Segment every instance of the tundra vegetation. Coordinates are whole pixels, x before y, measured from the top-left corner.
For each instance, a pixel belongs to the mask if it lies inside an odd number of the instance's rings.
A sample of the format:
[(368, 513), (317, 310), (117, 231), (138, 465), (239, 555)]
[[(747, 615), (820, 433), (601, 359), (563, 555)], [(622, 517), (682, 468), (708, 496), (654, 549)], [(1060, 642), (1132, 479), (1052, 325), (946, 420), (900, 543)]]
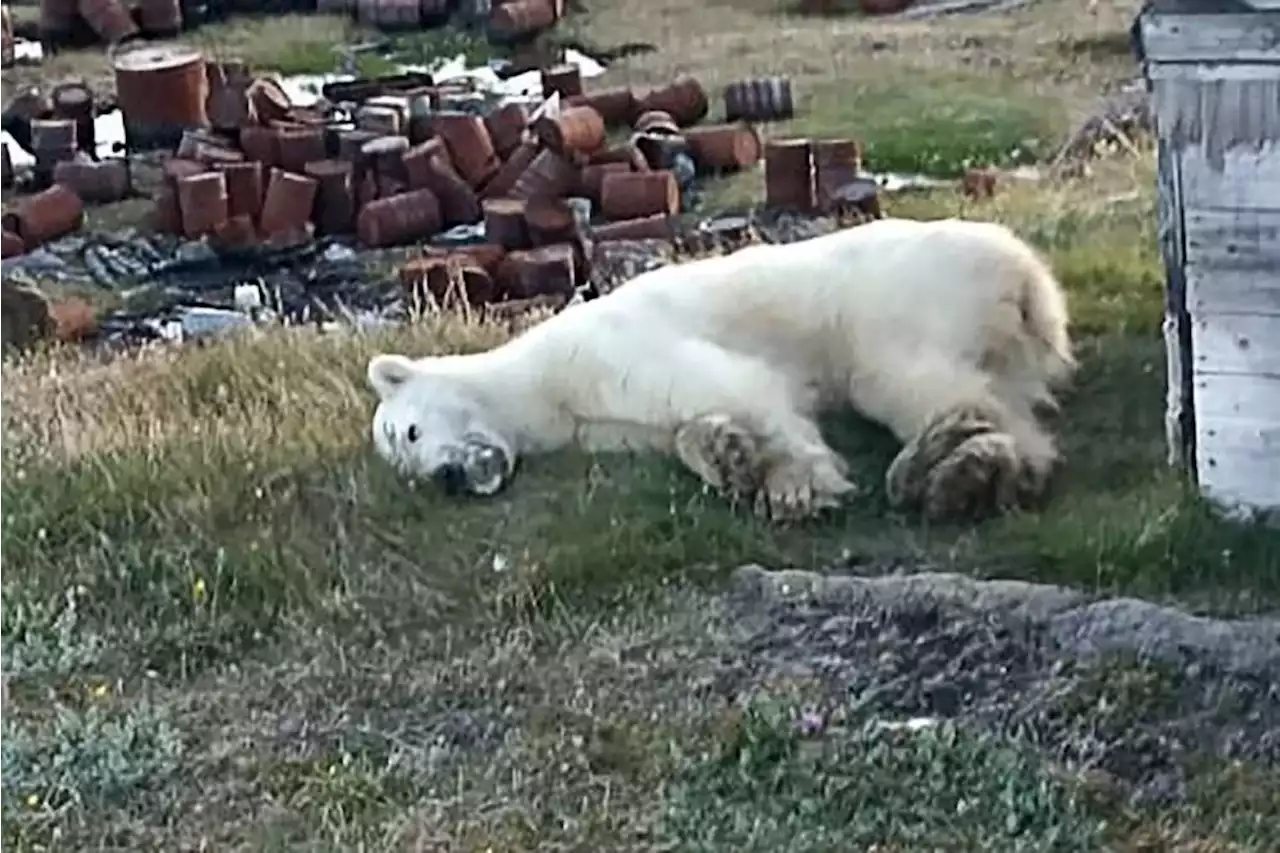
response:
[[(1083, 369), (1061, 420), (1067, 463), (1046, 510), (969, 526), (930, 527), (890, 515), (875, 487), (823, 522), (778, 528), (731, 509), (665, 459), (565, 456), (531, 461), (514, 490), (486, 502), (457, 502), (398, 481), (370, 453), (365, 365), (372, 353), (465, 351), (495, 344), (505, 331), (454, 317), (428, 317), (407, 328), (344, 335), (289, 328), (109, 361), (55, 349), (3, 364), (3, 666), (9, 692), (2, 726), (5, 849), (95, 848), (570, 850), (1272, 850), (1280, 848), (1280, 770), (1270, 762), (1198, 761), (1175, 796), (1148, 800), (1118, 794), (1110, 779), (1049, 756), (1016, 732), (950, 724), (910, 734), (876, 727), (875, 703), (824, 691), (814, 670), (774, 672), (726, 656), (725, 579), (737, 565), (878, 571), (922, 567), (1057, 583), (1100, 594), (1135, 595), (1228, 615), (1272, 609), (1280, 592), (1280, 549), (1275, 532), (1218, 521), (1165, 466), (1161, 272), (1155, 239), (1153, 154), (1137, 139), (1138, 154), (1112, 145), (1079, 173), (1036, 180), (1003, 177), (994, 199), (969, 200), (951, 186), (884, 198), (889, 216), (961, 216), (1005, 222), (1046, 252), (1068, 288)], [(954, 176), (969, 162), (1044, 162), (1105, 93), (1137, 75), (1125, 35), (1136, 2), (1044, 0), (1011, 12), (896, 23), (849, 14), (802, 18), (776, 0), (591, 0), (565, 24), (574, 41), (595, 48), (647, 40), (660, 49), (616, 62), (601, 83), (654, 84), (694, 72), (713, 93), (725, 82), (765, 73), (789, 74), (800, 96), (796, 120), (763, 129), (769, 135), (854, 136), (865, 140), (870, 167)], [(1124, 661), (1071, 681), (1038, 711), (1104, 739), (1174, 713), (1185, 676), (1147, 662)], [(330, 45), (358, 35), (332, 18), (280, 16), (206, 27), (198, 37), (206, 47), (295, 71), (331, 68)], [(831, 425), (861, 484), (875, 486), (895, 448), (877, 428), (845, 418)], [(758, 172), (710, 187), (703, 209), (732, 209), (760, 198)], [(43, 75), (102, 74), (99, 51), (60, 56)], [(5, 72), (6, 90), (32, 70)]]

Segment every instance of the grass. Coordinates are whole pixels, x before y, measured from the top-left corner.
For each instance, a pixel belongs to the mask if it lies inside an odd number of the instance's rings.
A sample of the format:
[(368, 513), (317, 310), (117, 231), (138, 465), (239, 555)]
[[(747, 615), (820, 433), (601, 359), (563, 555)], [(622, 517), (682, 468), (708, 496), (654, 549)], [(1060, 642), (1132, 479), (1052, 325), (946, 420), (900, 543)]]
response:
[[(1016, 849), (1002, 826), (1029, 849), (1275, 849), (1274, 769), (1210, 767), (1184, 811), (1119, 815), (1115, 802), (1100, 807), (1016, 740), (952, 728), (909, 739), (854, 719), (815, 741), (790, 726), (808, 687), (769, 683), (734, 699), (708, 693), (721, 647), (710, 626), (726, 570), (745, 562), (816, 568), (927, 563), (977, 574), (1020, 577), (1236, 612), (1272, 609), (1280, 592), (1280, 545), (1274, 532), (1220, 521), (1163, 464), (1162, 274), (1155, 248), (1151, 157), (1104, 159), (1084, 178), (1030, 182), (1004, 176), (995, 199), (973, 202), (949, 187), (885, 199), (888, 213), (921, 218), (957, 215), (1005, 222), (1045, 250), (1069, 290), (1084, 369), (1060, 426), (1069, 461), (1044, 512), (940, 529), (889, 514), (877, 486), (894, 447), (879, 429), (846, 417), (828, 426), (868, 491), (830, 520), (779, 529), (729, 509), (665, 459), (566, 455), (531, 461), (511, 491), (492, 501), (458, 503), (402, 483), (374, 459), (365, 436), (373, 402), (362, 375), (371, 353), (469, 350), (497, 343), (504, 330), (445, 318), (394, 330), (335, 335), (295, 328), (107, 361), (56, 350), (3, 364), (3, 667), (11, 688), (3, 738), (5, 849), (50, 845), (182, 848), (433, 849), (932, 849), (960, 839), (977, 848)], [(596, 0), (574, 28), (595, 45), (652, 40), (661, 50), (619, 62), (595, 85), (663, 83), (681, 70), (699, 73), (710, 90), (742, 76), (787, 72), (801, 94), (798, 118), (765, 133), (863, 137), (872, 167), (952, 173), (967, 161), (1043, 155), (1105, 84), (1134, 73), (1113, 47), (1129, 9), (1107, 2), (1091, 17), (1069, 2), (1043, 2), (1014, 14), (912, 24), (795, 18), (762, 0), (705, 7), (671, 1)], [(202, 42), (259, 64), (318, 71), (347, 25), (326, 18), (283, 16), (201, 29)], [(756, 202), (761, 176), (754, 172), (714, 186), (707, 211)], [(1072, 714), (1106, 702), (1150, 703), (1117, 678)], [(101, 60), (87, 51), (48, 73), (81, 73)]]

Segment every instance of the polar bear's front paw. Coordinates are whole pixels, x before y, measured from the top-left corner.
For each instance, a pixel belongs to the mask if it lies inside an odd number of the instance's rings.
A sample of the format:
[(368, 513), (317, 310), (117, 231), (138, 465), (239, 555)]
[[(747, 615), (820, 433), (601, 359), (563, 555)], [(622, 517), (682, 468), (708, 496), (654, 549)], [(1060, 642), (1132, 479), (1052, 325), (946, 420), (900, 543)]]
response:
[(838, 465), (824, 461), (797, 461), (781, 463), (767, 473), (763, 486), (756, 494), (755, 509), (757, 515), (776, 521), (791, 521), (814, 516), (824, 510), (838, 508), (844, 498), (855, 491), (855, 486), (840, 473)]
[(761, 460), (759, 443), (755, 435), (727, 415), (708, 415), (687, 423), (678, 429), (675, 435), (675, 450), (677, 457), (709, 486), (732, 499), (745, 499), (758, 492), (761, 484)]
[(888, 503), (897, 510), (918, 507), (925, 499), (929, 479), (936, 468), (955, 453), (963, 445), (975, 437), (994, 432), (997, 427), (995, 417), (980, 406), (963, 406), (952, 410), (937, 418), (916, 437), (903, 447), (888, 469), (885, 480)]
[(1017, 509), (1028, 496), (1028, 477), (1012, 436), (998, 432), (988, 432), (968, 438), (926, 476), (922, 512), (933, 521), (975, 517)]

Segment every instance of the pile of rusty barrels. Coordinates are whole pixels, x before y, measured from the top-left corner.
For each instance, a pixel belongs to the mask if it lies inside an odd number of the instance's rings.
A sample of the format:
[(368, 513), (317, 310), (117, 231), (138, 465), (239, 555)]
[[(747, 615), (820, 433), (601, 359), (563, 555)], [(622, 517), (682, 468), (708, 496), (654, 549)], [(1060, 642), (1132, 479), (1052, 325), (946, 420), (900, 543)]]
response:
[(564, 0), (465, 0), (460, 5), (448, 0), (317, 0), (316, 9), (322, 13), (348, 16), (366, 26), (388, 31), (414, 30), (439, 26), (448, 21), (456, 6), (461, 6), (461, 15), (472, 21), (484, 22), (491, 41), (503, 44), (516, 44), (529, 41), (554, 26), (564, 15)]
[[(129, 168), (123, 159), (98, 159), (95, 153), (95, 102), (93, 92), (81, 82), (56, 85), (48, 97), (34, 91), (18, 95), (5, 110), (10, 118), (19, 119), (10, 123), (15, 142), (35, 155), (30, 177), (38, 192), (18, 197), (4, 215), (4, 257), (13, 257), (81, 227), (85, 203), (107, 204), (126, 198), (131, 192)], [(15, 186), (15, 176), (8, 144), (2, 146), (3, 186), (6, 191)], [(7, 193), (7, 201), (15, 198)]]
[(96, 43), (115, 45), (143, 36), (158, 38), (175, 36), (183, 27), (182, 0), (134, 0), (130, 4), (117, 0), (40, 0), (39, 30), (42, 43), (49, 47), (75, 46), (81, 47)]

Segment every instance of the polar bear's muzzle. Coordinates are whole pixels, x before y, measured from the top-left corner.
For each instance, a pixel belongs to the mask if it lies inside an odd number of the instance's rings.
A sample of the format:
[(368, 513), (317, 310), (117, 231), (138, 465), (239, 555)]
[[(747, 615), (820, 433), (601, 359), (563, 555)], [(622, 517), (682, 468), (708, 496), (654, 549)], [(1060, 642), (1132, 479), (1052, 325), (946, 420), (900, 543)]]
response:
[(466, 494), (485, 497), (494, 495), (503, 489), (509, 480), (513, 469), (512, 461), (502, 448), (484, 442), (468, 441), (458, 453), (432, 471), (431, 478), (448, 496)]

